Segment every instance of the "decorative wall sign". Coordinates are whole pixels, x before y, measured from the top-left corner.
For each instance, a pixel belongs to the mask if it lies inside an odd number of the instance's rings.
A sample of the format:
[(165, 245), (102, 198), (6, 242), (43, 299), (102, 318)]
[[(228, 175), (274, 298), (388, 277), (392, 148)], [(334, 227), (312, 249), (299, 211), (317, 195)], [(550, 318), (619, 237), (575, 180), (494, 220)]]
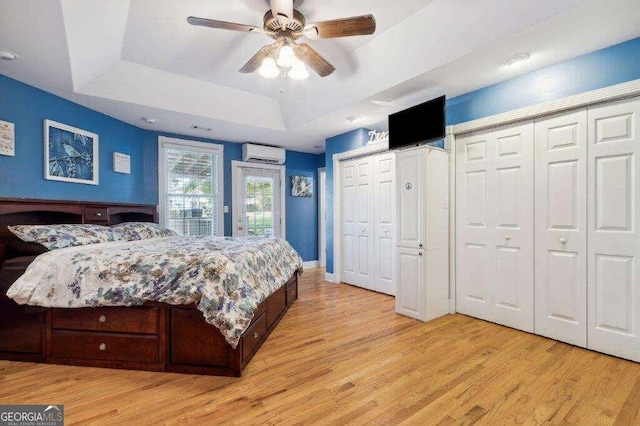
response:
[(379, 132), (373, 130), (368, 132), (370, 138), (366, 145), (369, 145), (386, 141), (388, 141), (389, 137), (389, 132), (387, 131), (383, 132)]
[(129, 174), (131, 173), (130, 162), (130, 156), (122, 153), (114, 152), (113, 155), (113, 171), (118, 173)]
[(0, 121), (0, 155), (15, 156), (15, 128), (14, 123), (4, 121)]
[(93, 133), (49, 120), (44, 121), (44, 145), (45, 179), (76, 183), (97, 185), (99, 173), (98, 152), (98, 135)]
[(312, 197), (313, 183), (312, 178), (308, 177), (300, 176), (292, 176), (292, 196), (297, 197)]

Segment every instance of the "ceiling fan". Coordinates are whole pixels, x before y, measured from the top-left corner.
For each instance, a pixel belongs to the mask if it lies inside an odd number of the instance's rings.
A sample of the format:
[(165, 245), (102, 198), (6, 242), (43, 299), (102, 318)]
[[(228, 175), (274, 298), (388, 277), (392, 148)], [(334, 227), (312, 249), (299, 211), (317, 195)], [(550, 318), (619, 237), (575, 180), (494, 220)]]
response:
[[(307, 43), (296, 43), (297, 40), (304, 36), (311, 39), (335, 38), (374, 34), (376, 27), (375, 18), (371, 15), (366, 15), (307, 24), (304, 17), (299, 11), (294, 9), (294, 0), (270, 0), (270, 8), (263, 17), (263, 28), (259, 27), (190, 16), (186, 21), (192, 25), (243, 32), (265, 34), (276, 41), (262, 48), (240, 69), (240, 73), (252, 73), (259, 69), (261, 74), (266, 77), (275, 77), (281, 73), (276, 64), (282, 68), (291, 68), (289, 76), (296, 79), (304, 79), (309, 75), (304, 66), (305, 64), (320, 76), (325, 77), (333, 73), (336, 69)], [(275, 60), (276, 53), (280, 54)]]

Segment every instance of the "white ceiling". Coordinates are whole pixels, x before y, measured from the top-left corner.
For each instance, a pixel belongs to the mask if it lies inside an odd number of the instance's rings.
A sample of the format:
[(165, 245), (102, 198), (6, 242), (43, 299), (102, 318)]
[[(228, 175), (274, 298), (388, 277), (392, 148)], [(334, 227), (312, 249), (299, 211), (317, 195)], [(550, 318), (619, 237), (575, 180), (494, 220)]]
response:
[[(640, 2), (636, 0), (367, 0), (306, 0), (295, 3), (308, 22), (372, 13), (378, 24), (375, 35), (343, 39), (307, 41), (338, 69), (326, 79), (314, 75), (304, 82), (267, 80), (256, 74), (241, 74), (236, 71), (270, 39), (264, 35), (232, 32), (188, 25), (185, 18), (190, 15), (260, 26), (269, 2), (259, 0), (0, 0), (0, 47), (20, 54), (19, 61), (0, 61), (0, 73), (140, 127), (179, 134), (239, 142), (250, 141), (273, 144), (300, 151), (321, 153), (325, 138), (362, 126), (384, 128), (387, 114), (439, 95), (454, 96), (598, 49), (640, 36)], [(502, 65), (503, 60), (518, 52), (531, 52), (531, 60), (515, 68)], [(153, 127), (139, 120), (143, 115), (159, 119)], [(345, 120), (350, 115), (361, 115), (363, 120), (353, 125)], [(371, 104), (371, 100), (392, 101), (392, 106), (382, 107)], [(213, 128), (211, 132), (192, 131), (191, 125)]]

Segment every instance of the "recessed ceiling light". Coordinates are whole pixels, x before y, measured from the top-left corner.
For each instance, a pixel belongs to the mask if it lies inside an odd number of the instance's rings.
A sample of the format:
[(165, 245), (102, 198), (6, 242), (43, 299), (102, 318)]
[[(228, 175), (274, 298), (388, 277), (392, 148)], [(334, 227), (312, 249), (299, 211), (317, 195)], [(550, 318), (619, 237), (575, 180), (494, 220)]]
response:
[(528, 53), (518, 53), (509, 58), (502, 62), (508, 66), (512, 66), (516, 64), (528, 61), (530, 58), (530, 54)]
[(14, 53), (4, 49), (0, 49), (0, 59), (8, 61), (14, 60), (18, 58), (20, 57), (18, 55)]
[(350, 116), (345, 119), (351, 123), (355, 123), (361, 120), (362, 118), (361, 116), (353, 115), (355, 116)]
[(212, 132), (212, 128), (209, 128), (196, 125), (191, 126), (191, 128), (195, 130), (210, 132), (211, 130)]
[(393, 102), (378, 100), (372, 100), (371, 102), (376, 105), (379, 106), (390, 107), (394, 105)]
[(140, 119), (148, 124), (152, 125), (157, 123), (158, 121), (157, 119), (148, 117), (143, 117)]

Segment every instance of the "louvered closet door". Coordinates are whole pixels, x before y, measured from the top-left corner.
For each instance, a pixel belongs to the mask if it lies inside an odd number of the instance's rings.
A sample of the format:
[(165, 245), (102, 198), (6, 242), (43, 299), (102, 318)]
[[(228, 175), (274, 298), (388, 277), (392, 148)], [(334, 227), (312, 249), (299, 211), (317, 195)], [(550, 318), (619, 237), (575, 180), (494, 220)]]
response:
[(494, 260), (491, 245), (495, 226), (494, 219), (493, 196), (490, 192), (493, 163), (491, 159), (491, 133), (486, 132), (456, 138), (456, 156), (457, 160), (456, 175), (456, 235), (456, 312), (491, 321), (491, 302), (490, 287), (495, 275)]
[(376, 291), (391, 295), (395, 295), (394, 271), (395, 267), (395, 218), (396, 214), (395, 185), (395, 163), (394, 154), (382, 154), (372, 158), (374, 166), (374, 195), (373, 199), (374, 207), (374, 253), (375, 259), (373, 263), (375, 281), (373, 287)]
[(586, 237), (587, 205), (586, 189), (587, 181), (587, 110), (582, 110), (535, 121), (536, 154), (535, 185), (536, 190), (535, 251), (535, 333), (580, 346), (586, 347), (587, 331)]
[(588, 187), (589, 242), (588, 253), (588, 319), (588, 347), (593, 349), (640, 362), (640, 135), (640, 98), (588, 109), (589, 134), (588, 139), (589, 176)]
[(495, 131), (492, 138), (493, 172), (491, 201), (495, 205), (489, 211), (494, 215), (492, 222), (496, 225), (492, 235), (491, 248), (493, 254), (495, 270), (491, 293), (492, 305), (492, 321), (533, 333), (533, 290), (534, 286), (533, 273), (533, 216), (534, 204), (533, 181), (534, 151), (533, 122), (527, 122)]
[(457, 159), (457, 207), (456, 308), (458, 312), (527, 331), (533, 331), (533, 122), (520, 124), (456, 139)]

